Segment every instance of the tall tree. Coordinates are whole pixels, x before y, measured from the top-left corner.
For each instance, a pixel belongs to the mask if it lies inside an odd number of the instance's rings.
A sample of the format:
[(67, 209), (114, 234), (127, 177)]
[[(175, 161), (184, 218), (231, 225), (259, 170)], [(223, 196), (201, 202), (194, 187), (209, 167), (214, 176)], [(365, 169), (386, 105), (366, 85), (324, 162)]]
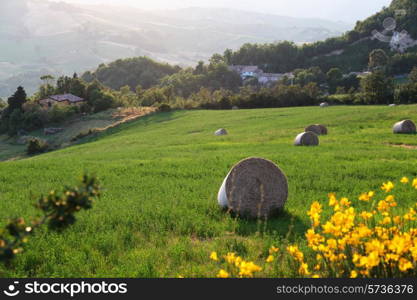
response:
[(361, 87), (364, 94), (366, 104), (388, 104), (392, 101), (394, 93), (394, 82), (392, 78), (386, 76), (385, 72), (378, 70), (365, 77), (361, 81)]
[(333, 68), (329, 70), (330, 71), (326, 74), (327, 76), (327, 81), (329, 86), (330, 92), (330, 93), (334, 93), (341, 82), (343, 78), (343, 75), (340, 69), (338, 68)]
[(412, 83), (417, 83), (417, 67), (414, 67), (410, 73), (409, 76), (409, 81)]
[(27, 96), (25, 91), (23, 87), (21, 86), (19, 86), (16, 91), (12, 96), (8, 98), (8, 106), (10, 113), (17, 109), (21, 111), (23, 110), (23, 105), (27, 100)]
[(372, 70), (385, 67), (388, 63), (388, 57), (385, 51), (381, 49), (376, 49), (372, 51), (369, 56), (369, 61), (368, 65), (371, 70)]
[(44, 85), (52, 85), (54, 80), (55, 80), (54, 76), (50, 75), (44, 75), (39, 78), (44, 82)]

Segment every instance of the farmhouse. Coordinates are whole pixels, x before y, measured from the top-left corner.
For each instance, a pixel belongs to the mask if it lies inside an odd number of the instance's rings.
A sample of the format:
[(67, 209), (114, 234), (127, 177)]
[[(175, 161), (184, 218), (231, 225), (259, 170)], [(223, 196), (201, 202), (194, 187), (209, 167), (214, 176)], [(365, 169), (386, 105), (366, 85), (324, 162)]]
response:
[(284, 78), (284, 77), (288, 77), (289, 79), (293, 79), (293, 76), (294, 77), (292, 73), (264, 73), (262, 69), (261, 70), (258, 66), (244, 65), (236, 65), (232, 66), (229, 66), (229, 70), (233, 71), (239, 74), (243, 80), (253, 77), (253, 78), (257, 78), (259, 83), (263, 85), (267, 85), (278, 81)]
[(85, 99), (79, 97), (71, 94), (64, 94), (60, 95), (53, 95), (39, 101), (40, 105), (44, 107), (45, 108), (49, 108), (53, 106), (54, 105), (80, 105), (85, 102)]
[(248, 77), (254, 77), (258, 78), (263, 72), (264, 71), (257, 67), (259, 66), (243, 65), (237, 65), (233, 66), (229, 66), (229, 70), (239, 73), (242, 78), (242, 79), (246, 79)]

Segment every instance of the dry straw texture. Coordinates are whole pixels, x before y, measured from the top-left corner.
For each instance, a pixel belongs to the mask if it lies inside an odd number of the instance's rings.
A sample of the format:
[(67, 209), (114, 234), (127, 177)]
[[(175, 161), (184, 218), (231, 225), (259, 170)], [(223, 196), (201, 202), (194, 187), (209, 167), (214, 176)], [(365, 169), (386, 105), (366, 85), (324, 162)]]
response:
[(282, 171), (271, 161), (260, 158), (249, 158), (240, 162), (234, 166), (226, 178), (219, 192), (219, 203), (227, 208), (234, 213), (240, 216), (252, 218), (267, 218), (272, 216), (284, 207), (286, 201), (288, 196), (288, 185), (286, 177)]
[(319, 124), (314, 124), (316, 125), (311, 125), (306, 128), (305, 131), (306, 132), (310, 131), (313, 132), (318, 135), (327, 135), (328, 133), (328, 132), (327, 128), (323, 125)]
[(309, 131), (308, 132), (304, 132), (299, 134), (296, 138), (294, 142), (294, 145), (299, 146), (318, 146), (319, 144), (319, 139), (317, 135), (313, 132)]
[(410, 120), (403, 120), (403, 121), (396, 123), (393, 128), (393, 132), (397, 134), (411, 134), (416, 132), (416, 125)]
[(222, 128), (223, 129), (218, 129), (215, 133), (216, 136), (219, 136), (228, 135), (228, 134), (227, 130)]

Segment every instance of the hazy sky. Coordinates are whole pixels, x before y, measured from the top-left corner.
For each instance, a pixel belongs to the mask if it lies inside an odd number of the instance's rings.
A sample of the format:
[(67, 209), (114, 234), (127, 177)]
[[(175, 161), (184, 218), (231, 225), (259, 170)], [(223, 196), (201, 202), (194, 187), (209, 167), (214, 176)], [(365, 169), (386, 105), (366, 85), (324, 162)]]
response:
[(391, 0), (295, 0), (63, 0), (68, 2), (89, 3), (125, 4), (146, 9), (177, 8), (181, 8), (193, 6), (202, 7), (224, 7), (237, 8), (245, 10), (263, 12), (289, 16), (307, 17), (322, 18), (334, 20), (339, 20), (352, 23), (365, 18), (373, 14), (379, 10), (384, 6), (388, 6)]

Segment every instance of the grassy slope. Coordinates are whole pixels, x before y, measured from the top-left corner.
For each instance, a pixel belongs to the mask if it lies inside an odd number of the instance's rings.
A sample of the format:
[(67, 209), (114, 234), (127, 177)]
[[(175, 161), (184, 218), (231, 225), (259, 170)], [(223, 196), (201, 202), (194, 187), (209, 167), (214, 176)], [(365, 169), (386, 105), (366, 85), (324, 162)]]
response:
[[(340, 195), (355, 197), (361, 192), (378, 188), (383, 181), (408, 176), (417, 176), (416, 150), (390, 146), (386, 143), (417, 144), (416, 136), (393, 135), (390, 130), (394, 122), (417, 115), (417, 106), (393, 107), (360, 107), (302, 108), (226, 111), (185, 111), (152, 115), (112, 130), (90, 142), (25, 160), (0, 163), (0, 220), (17, 215), (31, 216), (34, 212), (30, 191), (37, 194), (75, 182), (75, 177), (87, 170), (98, 175), (106, 189), (103, 197), (91, 211), (80, 214), (78, 223), (64, 235), (44, 232), (31, 240), (27, 251), (16, 260), (13, 270), (4, 273), (8, 276), (106, 277), (111, 276), (149, 277), (154, 276), (214, 276), (218, 268), (206, 259), (212, 249), (223, 253), (230, 250), (255, 260), (269, 245), (285, 238), (290, 224), (294, 224), (295, 228), (288, 238), (292, 242), (303, 242), (308, 219), (305, 212), (313, 200), (325, 202), (327, 193), (336, 192)], [(233, 219), (219, 210), (216, 204), (216, 195), (222, 180), (234, 163), (249, 156), (259, 156), (274, 160), (285, 172), (289, 180), (290, 192), (285, 212), (280, 218), (261, 223)], [(328, 124), (330, 135), (322, 138), (320, 147), (312, 148), (291, 146), (295, 135), (312, 123)], [(283, 262), (275, 266), (275, 276), (291, 276), (291, 271)], [(212, 132), (221, 127), (227, 128), (231, 134), (226, 137), (215, 137)], [(401, 199), (400, 204), (403, 208), (412, 203)], [(396, 195), (405, 197), (407, 192), (397, 192)], [(407, 195), (411, 202), (416, 199)]]
[[(148, 108), (134, 110), (128, 109), (119, 110), (115, 109), (111, 109), (90, 115), (80, 116), (76, 116), (67, 120), (62, 123), (52, 125), (49, 127), (63, 128), (63, 131), (52, 135), (45, 135), (42, 129), (29, 132), (27, 135), (31, 137), (36, 137), (47, 141), (51, 148), (56, 149), (62, 147), (66, 147), (74, 143), (72, 139), (82, 133), (86, 133), (91, 129), (103, 129), (107, 127), (123, 121), (127, 118), (142, 114), (150, 109)], [(5, 134), (0, 135), (0, 162), (6, 160), (13, 160), (27, 157), (26, 156), (26, 145), (17, 144), (19, 137), (10, 138)]]

